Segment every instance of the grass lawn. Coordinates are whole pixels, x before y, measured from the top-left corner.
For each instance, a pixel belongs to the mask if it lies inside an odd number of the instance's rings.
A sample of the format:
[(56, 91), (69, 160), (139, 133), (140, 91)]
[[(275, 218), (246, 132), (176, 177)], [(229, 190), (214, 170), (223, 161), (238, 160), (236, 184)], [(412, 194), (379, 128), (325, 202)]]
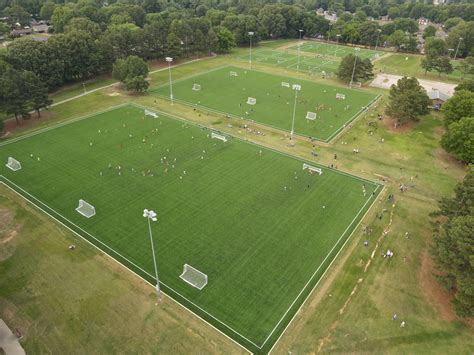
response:
[[(2, 146), (0, 160), (13, 156), (22, 162), (22, 170), (14, 172), (3, 166), (1, 172), (4, 181), (51, 214), (136, 272), (152, 282), (153, 268), (146, 223), (141, 215), (144, 208), (155, 208), (159, 215), (159, 222), (152, 226), (156, 241), (161, 283), (166, 292), (251, 350), (264, 351), (269, 348), (374, 200), (380, 189), (379, 185), (328, 169), (321, 175), (312, 175), (302, 169), (302, 161), (279, 153), (233, 139), (226, 143), (208, 138), (209, 131), (165, 116), (156, 119), (144, 116), (143, 109), (136, 106), (124, 106), (87, 119), (46, 131)], [(197, 290), (179, 278), (185, 262), (208, 275), (209, 283), (203, 290)], [(94, 204), (97, 216), (87, 219), (74, 210), (80, 198)]]
[[(304, 42), (300, 47), (300, 51), (305, 52), (316, 53), (323, 56), (336, 57), (341, 58), (349, 54), (355, 54), (355, 48), (359, 48), (358, 50), (358, 54), (361, 58), (365, 58), (374, 59), (385, 54), (385, 52), (356, 47), (352, 47), (343, 45), (338, 45), (321, 42)], [(288, 47), (293, 50), (297, 50), (299, 46)]]
[[(260, 72), (247, 70), (237, 67), (226, 66), (221, 68), (173, 82), (173, 96), (179, 102), (183, 102), (198, 107), (204, 111), (207, 109), (260, 123), (287, 131), (291, 131), (295, 96), (295, 91), (290, 88), (282, 87), (282, 82), (287, 82), (291, 84), (298, 83), (303, 87), (298, 94), (295, 117), (294, 132), (301, 135), (308, 136), (324, 141), (328, 141), (332, 138), (368, 106), (375, 100), (376, 95), (363, 91), (326, 85), (313, 82)], [(169, 85), (164, 85), (151, 92), (164, 97), (169, 96)], [(317, 120), (307, 120), (306, 116), (308, 111), (317, 113)], [(246, 103), (248, 97), (256, 98), (257, 103), (251, 106)], [(346, 94), (344, 100), (336, 99), (336, 93)], [(201, 84), (201, 90), (197, 91), (192, 90), (194, 84)], [(229, 76), (231, 71), (236, 72), (239, 76)]]
[(375, 72), (383, 71), (390, 74), (410, 76), (428, 80), (439, 81), (458, 82), (463, 79), (464, 75), (457, 68), (459, 61), (451, 61), (451, 63), (455, 69), (450, 75), (443, 74), (439, 75), (434, 72), (425, 74), (424, 70), (421, 67), (421, 60), (425, 57), (421, 55), (405, 54), (397, 54), (393, 53), (375, 62)]

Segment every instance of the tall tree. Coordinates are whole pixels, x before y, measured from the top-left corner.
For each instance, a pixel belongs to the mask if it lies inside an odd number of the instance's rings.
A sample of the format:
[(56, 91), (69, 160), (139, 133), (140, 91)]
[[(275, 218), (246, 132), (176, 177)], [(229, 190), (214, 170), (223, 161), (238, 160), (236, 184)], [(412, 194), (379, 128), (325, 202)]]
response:
[(124, 83), (128, 80), (140, 76), (144, 78), (148, 75), (148, 66), (144, 60), (136, 56), (130, 56), (125, 59), (118, 59), (115, 63), (113, 67), (113, 77), (118, 80)]
[(450, 124), (447, 131), (442, 137), (441, 144), (445, 150), (455, 155), (460, 160), (466, 163), (474, 163), (474, 117), (464, 117), (458, 121)]
[(412, 121), (419, 121), (419, 116), (427, 114), (429, 111), (430, 100), (426, 93), (425, 89), (421, 86), (416, 78), (410, 78), (404, 77), (398, 80), (397, 85), (392, 85), (390, 91), (389, 98), (389, 102), (386, 108), (386, 113), (397, 120), (401, 124), (411, 120)]
[(146, 92), (149, 86), (149, 82), (146, 80), (144, 76), (137, 76), (129, 78), (125, 81), (126, 87), (126, 89), (130, 91), (134, 91), (136, 93), (142, 93)]
[(474, 264), (472, 260), (474, 253), (474, 240), (473, 236), (474, 224), (474, 167), (471, 166), (462, 183), (458, 184), (455, 190), (455, 196), (452, 198), (445, 198), (440, 201), (438, 211), (434, 213), (434, 216), (441, 216), (445, 218), (443, 223), (438, 222), (434, 232), (432, 254), (439, 270), (443, 273), (439, 278), (445, 286), (455, 291), (455, 297), (453, 301), (457, 315), (464, 317), (472, 317), (474, 314)]
[(429, 25), (424, 29), (422, 37), (425, 39), (429, 38), (430, 37), (435, 37), (436, 33), (437, 30), (435, 26), (431, 25)]
[(337, 71), (337, 75), (339, 79), (349, 83), (352, 79), (354, 82), (361, 81), (365, 81), (373, 77), (373, 65), (369, 59), (362, 59), (354, 54), (350, 54), (342, 58)]
[(474, 117), (474, 93), (465, 90), (461, 90), (455, 92), (453, 96), (442, 106), (442, 110), (445, 116), (445, 123), (447, 127), (452, 123), (457, 121), (464, 117)]
[(227, 28), (220, 26), (216, 28), (215, 29), (217, 40), (217, 41), (215, 45), (215, 50), (220, 53), (227, 53), (231, 51), (235, 46), (236, 45), (235, 40), (235, 38), (232, 32), (230, 32)]

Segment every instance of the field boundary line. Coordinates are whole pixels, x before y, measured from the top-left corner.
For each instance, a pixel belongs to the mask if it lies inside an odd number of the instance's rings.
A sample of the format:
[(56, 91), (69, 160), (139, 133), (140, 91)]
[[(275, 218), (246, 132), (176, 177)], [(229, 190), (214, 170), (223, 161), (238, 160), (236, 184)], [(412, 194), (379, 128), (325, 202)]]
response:
[[(360, 225), (367, 215), (372, 209), (375, 203), (384, 191), (386, 187), (383, 185), (378, 185), (383, 187), (378, 196), (373, 201), (371, 205), (369, 206), (367, 210), (353, 230), (334, 257), (313, 288), (308, 294), (307, 296), (293, 316), (285, 328), (280, 335), (276, 340), (268, 352), (271, 353), (282, 337), (286, 332), (289, 327), (298, 314), (301, 309), (306, 303), (310, 296), (312, 295), (319, 284), (323, 279), (326, 274), (330, 269), (332, 265), (344, 248)], [(375, 191), (379, 188), (377, 187)]]
[[(350, 223), (339, 238), (331, 249), (321, 263), (313, 273), (307, 282), (302, 289), (298, 294), (295, 299), (290, 305), (287, 310), (273, 329), (266, 339), (262, 345), (262, 348), (268, 340), (279, 326), (288, 313), (295, 304), (311, 282), (320, 269), (337, 246), (343, 238), (344, 236), (358, 218), (361, 213), (366, 207), (369, 202), (373, 199), (371, 207), (378, 198), (372, 198), (376, 195), (371, 194), (370, 196)], [(334, 257), (311, 291), (310, 290), (310, 295), (314, 289), (319, 282), (322, 278), (324, 274), (329, 268), (335, 259), (339, 254), (345, 244), (360, 223), (360, 221), (354, 228), (352, 232), (348, 235), (346, 240)], [(308, 295), (300, 306), (295, 314), (296, 315), (308, 297)], [(377, 185), (374, 191), (375, 193), (378, 189), (379, 185)], [(371, 209), (369, 207), (366, 212), (366, 213)], [(362, 216), (361, 220), (364, 218)]]
[[(198, 127), (216, 131), (221, 132), (233, 138), (242, 142), (251, 144), (259, 147), (263, 147), (268, 150), (306, 163), (310, 163), (318, 166), (326, 170), (347, 176), (368, 183), (378, 186), (383, 186), (383, 184), (355, 174), (342, 171), (338, 169), (332, 169), (321, 163), (306, 159), (299, 156), (288, 153), (269, 146), (236, 136), (232, 133), (228, 133), (227, 131), (223, 131), (192, 121), (180, 116), (170, 113), (154, 109), (156, 110), (153, 111), (169, 117)], [(154, 110), (147, 106), (139, 104), (134, 102), (130, 102), (129, 105), (133, 105), (142, 109), (147, 109)]]
[[(150, 273), (134, 263), (106, 244), (65, 217), (21, 187), (16, 184), (1, 174), (0, 178), (13, 185), (24, 193), (40, 203), (60, 217), (85, 234), (89, 236), (103, 246), (144, 273), (152, 278), (155, 278)], [(68, 226), (63, 222), (46, 211), (37, 204), (20, 193), (3, 181), (0, 182), (5, 186), (20, 196), (54, 220), (79, 237), (84, 240), (128, 270), (148, 283), (155, 289), (156, 287), (142, 277), (137, 273), (113, 257), (98, 246), (89, 241), (82, 235)], [(217, 321), (231, 331), (259, 349), (258, 345), (251, 341), (217, 318), (186, 298), (178, 292), (161, 281), (158, 282), (180, 297), (188, 302), (201, 311)], [(181, 304), (181, 306), (185, 308), (190, 312), (240, 346), (251, 353), (249, 349), (246, 348), (214, 326), (187, 307)], [(180, 303), (164, 292), (163, 293), (168, 297), (178, 303)]]

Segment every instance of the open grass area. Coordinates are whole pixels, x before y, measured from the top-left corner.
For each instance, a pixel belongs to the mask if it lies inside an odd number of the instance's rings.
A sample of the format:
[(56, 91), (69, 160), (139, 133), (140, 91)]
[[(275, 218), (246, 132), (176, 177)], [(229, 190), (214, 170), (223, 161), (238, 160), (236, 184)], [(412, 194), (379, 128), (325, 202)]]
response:
[(443, 74), (439, 75), (435, 72), (428, 72), (427, 75), (421, 67), (421, 61), (425, 56), (411, 54), (393, 53), (375, 62), (375, 73), (382, 72), (392, 74), (401, 75), (436, 81), (458, 82), (463, 79), (464, 75), (457, 68), (459, 64), (459, 60), (456, 61), (452, 60), (451, 63), (455, 70), (450, 75)]
[[(356, 53), (356, 48), (357, 48), (357, 55), (363, 58), (375, 59), (385, 54), (386, 53), (382, 51), (378, 51), (357, 47), (351, 47), (349, 46), (333, 44), (321, 42), (310, 41), (308, 42), (304, 42), (300, 47), (300, 51), (304, 52), (315, 53), (321, 56), (337, 57), (341, 58), (347, 55)], [(288, 47), (293, 50), (297, 50), (299, 45)]]
[[(159, 214), (159, 221), (153, 229), (157, 236), (157, 257), (159, 261), (160, 281), (166, 292), (252, 351), (264, 351), (270, 347), (374, 200), (380, 189), (379, 185), (328, 169), (320, 175), (303, 171), (301, 160), (233, 139), (226, 143), (209, 138), (209, 131), (163, 116), (157, 119), (144, 116), (143, 109), (135, 106), (126, 106), (1, 146), (0, 161), (6, 161), (10, 155), (22, 162), (22, 169), (16, 173), (2, 166), (3, 181), (134, 271), (152, 281), (153, 267), (147, 235), (147, 225), (142, 216), (143, 208), (155, 208)], [(208, 275), (209, 283), (203, 290), (197, 290), (179, 278), (185, 262)], [(79, 199), (83, 199), (95, 206), (97, 214), (88, 220), (75, 211)]]
[[(394, 129), (392, 121), (377, 121), (377, 113), (383, 114), (387, 99), (379, 102), (330, 144), (320, 144), (296, 137), (292, 147), (280, 131), (248, 121), (249, 126), (261, 130), (266, 135), (258, 135), (239, 128), (240, 121), (211, 112), (207, 115), (186, 105), (174, 105), (153, 95), (135, 96), (114, 87), (105, 89), (54, 107), (34, 126), (34, 130), (125, 102), (133, 101), (185, 117), (189, 120), (321, 165), (337, 164), (340, 171), (352, 172), (370, 179), (383, 179), (386, 188), (347, 243), (273, 349), (274, 354), (332, 353), (437, 354), (474, 354), (472, 326), (456, 317), (449, 302), (451, 295), (437, 284), (429, 252), (432, 232), (429, 213), (436, 209), (438, 199), (452, 194), (454, 186), (464, 176), (464, 167), (440, 147), (439, 140), (445, 129), (441, 114), (433, 113), (421, 118), (420, 122)], [(13, 328), (19, 328), (25, 336), (22, 343), (28, 353), (169, 353), (178, 354), (201, 353), (236, 353), (242, 349), (207, 324), (165, 297), (159, 306), (155, 306), (154, 290), (52, 220), (0, 185), (0, 316)], [(89, 137), (79, 135), (81, 157), (58, 155), (55, 160), (64, 160), (67, 164), (63, 170), (44, 172), (44, 180), (58, 174), (60, 182), (68, 178), (78, 191), (84, 182), (68, 172), (98, 162), (89, 152)], [(140, 216), (142, 207), (155, 208), (161, 218), (153, 228), (157, 246), (163, 247), (163, 223), (170, 214), (164, 213), (163, 200), (155, 205), (140, 206), (140, 210), (128, 212), (127, 218), (138, 218), (139, 229), (133, 231), (133, 240), (147, 238), (146, 221)], [(224, 65), (242, 63), (233, 55), (221, 56), (173, 69), (173, 78), (184, 78)], [(256, 64), (259, 69), (300, 79), (309, 78), (305, 73)], [(168, 81), (167, 71), (151, 74), (153, 89)], [(261, 43), (260, 48), (279, 48), (281, 42)], [(395, 253), (390, 260), (380, 255), (389, 248)], [(26, 126), (12, 133), (12, 138), (28, 132)], [(159, 184), (153, 184), (150, 199), (163, 187)], [(60, 141), (76, 149), (76, 138)], [(42, 152), (55, 145), (48, 140), (40, 148)], [(105, 195), (110, 189), (109, 184), (96, 187)], [(282, 260), (294, 256), (292, 244)], [(397, 189), (401, 182), (409, 187), (403, 194)], [(393, 203), (387, 200), (387, 194), (395, 194)], [(67, 249), (68, 244), (76, 244), (76, 251)], [(15, 216), (11, 223), (6, 216), (9, 212)], [(49, 160), (42, 153), (40, 165)], [(395, 312), (398, 316), (398, 322), (390, 320)], [(312, 75), (311, 80), (322, 82), (321, 78)], [(406, 321), (406, 328), (400, 328), (400, 320)], [(150, 266), (151, 255), (147, 252), (145, 256)], [(244, 144), (232, 138), (228, 143)], [(249, 48), (236, 50), (244, 55)], [(119, 148), (117, 144), (110, 151), (114, 154)], [(74, 214), (72, 202), (67, 212)], [(40, 176), (25, 184), (34, 184)], [(352, 152), (354, 148), (360, 149), (359, 155)], [(279, 167), (274, 176), (281, 175)], [(257, 258), (261, 249), (255, 248)], [(298, 213), (307, 213), (298, 207)], [(362, 243), (369, 240), (368, 248)], [(315, 150), (319, 156), (310, 155)]]
[[(176, 101), (193, 105), (201, 111), (211, 110), (220, 113), (257, 122), (286, 131), (291, 131), (295, 97), (295, 91), (290, 87), (281, 86), (283, 81), (291, 85), (296, 83), (301, 85), (296, 102), (294, 133), (324, 141), (328, 141), (369, 106), (376, 99), (376, 95), (363, 91), (326, 85), (304, 80), (270, 74), (253, 70), (247, 70), (237, 67), (228, 66), (173, 82), (173, 94)], [(169, 97), (170, 87), (165, 85), (151, 91), (162, 97)], [(308, 112), (313, 112), (317, 114), (315, 121), (306, 118)], [(256, 105), (247, 104), (248, 97), (256, 98)], [(199, 84), (202, 88), (198, 91), (193, 90), (193, 84)], [(346, 99), (336, 99), (337, 94), (344, 94)], [(230, 76), (230, 72), (234, 72), (238, 76)]]

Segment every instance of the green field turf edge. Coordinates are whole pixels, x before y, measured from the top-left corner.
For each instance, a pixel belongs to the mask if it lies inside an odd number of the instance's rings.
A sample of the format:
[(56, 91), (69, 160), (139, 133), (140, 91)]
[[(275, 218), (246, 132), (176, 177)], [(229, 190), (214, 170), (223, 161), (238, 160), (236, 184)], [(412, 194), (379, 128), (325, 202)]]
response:
[[(366, 205), (370, 200), (369, 198), (363, 207), (359, 212), (343, 234), (300, 293), (293, 303), (262, 345), (259, 346), (231, 330), (226, 328), (225, 325), (220, 323), (216, 325), (219, 329), (248, 349), (255, 352), (266, 352), (269, 348), (276, 340), (301, 305), (315, 287), (329, 266), (335, 259), (355, 229), (354, 223), (358, 222), (362, 219), (361, 212), (365, 211), (364, 215), (371, 207)], [(139, 267), (130, 262), (124, 257), (116, 252), (105, 244), (75, 225), (64, 217), (14, 184), (3, 176), (1, 176), (3, 184), (14, 190), (60, 223), (63, 224), (77, 235), (85, 239), (110, 256), (104, 247), (114, 255), (116, 260), (133, 272), (146, 279), (150, 284), (154, 279), (154, 277)], [(212, 316), (193, 304), (188, 300), (164, 285), (164, 289), (173, 294), (174, 298), (207, 322), (213, 323)], [(99, 114), (95, 113), (52, 127), (48, 127), (45, 131), (86, 118)], [(21, 137), (6, 142), (2, 145), (10, 144), (18, 140), (42, 133), (41, 131)], [(112, 110), (122, 106), (126, 106), (130, 104), (123, 104), (108, 109), (103, 111)], [(175, 116), (164, 114), (188, 123), (187, 121)], [(370, 182), (370, 181), (353, 175), (347, 174), (364, 181)], [(376, 192), (381, 193), (377, 190), (381, 185), (377, 184)], [(377, 201), (376, 194), (373, 199), (373, 202)], [(318, 278), (314, 278), (317, 274), (322, 274)], [(318, 273), (318, 270), (323, 267), (322, 272)], [(132, 105), (143, 108), (143, 106), (132, 104)], [(351, 229), (350, 234), (345, 233)], [(290, 156), (302, 161), (304, 160)], [(334, 257), (329, 261), (330, 256)], [(48, 213), (49, 210), (52, 214)]]
[[(285, 128), (260, 121), (257, 119), (247, 118), (230, 113), (187, 101), (176, 98), (175, 91), (173, 88), (173, 100), (171, 100), (170, 95), (159, 94), (158, 91), (169, 87), (169, 83), (165, 83), (156, 87), (150, 91), (151, 94), (166, 100), (176, 102), (190, 107), (202, 109), (226, 117), (228, 116), (237, 119), (249, 122), (253, 122), (278, 130), (289, 133), (291, 131)], [(372, 94), (373, 98), (344, 122), (343, 122), (324, 139), (299, 132), (295, 129), (294, 135), (306, 138), (310, 137), (313, 140), (325, 143), (330, 143), (336, 136), (365, 112), (376, 102), (383, 96), (380, 94), (375, 95), (370, 92), (359, 90), (352, 88), (340, 88), (346, 90), (351, 90), (367, 94)], [(197, 73), (189, 76), (183, 77), (173, 81), (173, 85), (179, 83), (226, 68), (236, 68), (242, 70), (251, 70), (235, 65), (223, 65), (206, 71)], [(307, 82), (313, 85), (335, 88), (339, 88), (340, 87), (334, 85), (312, 81), (308, 79), (302, 79), (298, 78), (297, 80), (301, 82)], [(290, 77), (279, 74), (268, 73), (264, 71), (256, 69), (250, 69), (254, 72), (287, 79), (295, 79)]]

